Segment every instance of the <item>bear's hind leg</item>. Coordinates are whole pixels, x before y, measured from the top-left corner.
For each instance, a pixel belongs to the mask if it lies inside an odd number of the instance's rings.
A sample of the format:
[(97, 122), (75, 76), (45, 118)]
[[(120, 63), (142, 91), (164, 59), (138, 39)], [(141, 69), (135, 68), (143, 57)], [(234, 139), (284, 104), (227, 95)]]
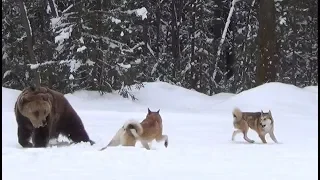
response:
[(86, 142), (90, 142), (91, 145), (95, 144), (94, 143), (89, 137), (84, 127), (82, 121), (78, 119), (73, 118), (68, 120), (67, 119), (65, 126), (61, 129), (61, 133), (66, 136), (70, 139), (75, 143)]

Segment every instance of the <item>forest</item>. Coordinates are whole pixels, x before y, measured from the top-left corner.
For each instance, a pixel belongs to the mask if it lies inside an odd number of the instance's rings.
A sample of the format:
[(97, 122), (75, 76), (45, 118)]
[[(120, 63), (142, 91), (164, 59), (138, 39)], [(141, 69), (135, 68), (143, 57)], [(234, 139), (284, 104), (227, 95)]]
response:
[(268, 82), (281, 82), (295, 85), (299, 87), (318, 85), (318, 0), (170, 0), (72, 0), (68, 1), (58, 0), (2, 0), (2, 86), (21, 90), (35, 82), (66, 94), (82, 89), (98, 91), (102, 94), (115, 91), (124, 97), (136, 98), (128, 92), (135, 84), (139, 89), (143, 87), (143, 82), (163, 81), (210, 95), (222, 92), (238, 93)]

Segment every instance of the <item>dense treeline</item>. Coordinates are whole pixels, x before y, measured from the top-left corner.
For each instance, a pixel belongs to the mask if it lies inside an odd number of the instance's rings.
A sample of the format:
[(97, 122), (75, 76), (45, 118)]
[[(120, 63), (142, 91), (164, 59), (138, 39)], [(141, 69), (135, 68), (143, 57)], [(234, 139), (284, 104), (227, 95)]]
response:
[[(164, 0), (85, 0), (69, 1), (47, 0), (43, 1), (19, 0), (24, 3), (27, 14), (27, 22), (23, 16), (22, 6), (18, 1), (2, 0), (2, 86), (17, 89), (21, 89), (39, 78), (42, 85), (67, 93), (80, 89), (97, 90), (102, 93), (118, 90), (121, 95), (127, 98), (130, 86), (141, 82), (161, 80), (201, 92), (210, 95), (223, 91), (228, 92), (240, 92), (266, 82), (277, 81), (301, 86), (318, 85), (318, 0), (312, 0), (303, 1), (297, 0), (252, 0), (247, 1), (179, 0), (172, 1)], [(30, 22), (31, 32), (28, 36), (26, 25)]]

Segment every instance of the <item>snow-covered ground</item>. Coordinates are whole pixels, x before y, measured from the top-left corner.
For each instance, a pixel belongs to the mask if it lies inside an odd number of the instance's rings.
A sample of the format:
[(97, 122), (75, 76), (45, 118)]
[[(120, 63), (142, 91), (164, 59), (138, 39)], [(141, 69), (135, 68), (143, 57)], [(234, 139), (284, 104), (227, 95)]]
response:
[[(89, 135), (96, 143), (93, 147), (85, 143), (68, 146), (55, 146), (43, 149), (22, 149), (17, 141), (17, 127), (13, 111), (14, 103), (20, 91), (2, 88), (2, 176), (4, 180), (44, 180), (70, 179), (81, 180), (114, 180), (131, 179), (176, 180), (180, 178), (184, 180), (233, 180), (237, 179), (242, 180), (299, 180), (304, 179), (313, 180), (318, 178), (318, 86), (299, 88), (292, 85), (277, 83), (270, 83), (248, 90), (236, 95), (225, 93), (209, 96), (179, 87), (160, 82), (146, 83), (145, 88), (133, 92), (139, 100), (134, 102), (128, 99), (124, 99), (115, 93), (101, 96), (96, 92), (80, 91), (66, 96), (81, 117)], [(118, 129), (127, 120), (133, 118), (141, 121), (145, 116), (148, 107), (154, 111), (159, 109), (163, 119), (164, 131), (169, 137), (169, 145), (166, 149), (162, 143), (153, 142), (152, 150), (148, 151), (142, 148), (141, 144), (137, 143), (136, 147), (112, 147), (100, 152), (99, 149), (107, 144)], [(280, 143), (275, 145), (267, 134), (268, 144), (262, 144), (256, 133), (251, 130), (247, 136), (257, 142), (253, 144), (249, 144), (244, 141), (241, 135), (237, 135), (235, 143), (230, 140), (233, 131), (231, 110), (236, 106), (245, 111), (271, 110), (275, 121), (275, 134)]]

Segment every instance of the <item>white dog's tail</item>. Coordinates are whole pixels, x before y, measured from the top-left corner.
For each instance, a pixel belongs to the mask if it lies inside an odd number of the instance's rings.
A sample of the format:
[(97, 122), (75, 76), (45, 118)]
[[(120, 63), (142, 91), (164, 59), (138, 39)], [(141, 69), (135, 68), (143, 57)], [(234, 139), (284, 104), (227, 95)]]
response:
[(235, 109), (234, 107), (234, 110), (232, 112), (234, 120), (234, 122), (240, 121), (242, 118), (242, 113), (240, 109), (236, 107)]
[(150, 150), (150, 148), (148, 144), (145, 140), (141, 138), (141, 136), (143, 133), (143, 128), (140, 123), (140, 122), (134, 120), (130, 120), (125, 123), (124, 128), (128, 134), (132, 134), (136, 139), (137, 140), (139, 140), (145, 149)]
[(142, 144), (145, 148), (149, 150), (150, 148), (147, 143), (146, 141), (142, 140), (140, 136), (141, 136), (143, 132), (143, 128), (140, 123), (140, 122), (133, 120), (128, 120), (118, 131), (109, 143), (109, 144), (101, 149), (99, 150), (101, 151), (106, 149), (107, 147), (112, 146), (117, 146), (121, 144), (121, 138), (125, 132), (132, 135), (133, 136), (138, 140), (140, 140)]
[(128, 120), (126, 123), (125, 121), (124, 128), (128, 134), (132, 134), (136, 139), (140, 139), (140, 135), (142, 135), (143, 131), (143, 129), (140, 123), (140, 122), (133, 120)]

